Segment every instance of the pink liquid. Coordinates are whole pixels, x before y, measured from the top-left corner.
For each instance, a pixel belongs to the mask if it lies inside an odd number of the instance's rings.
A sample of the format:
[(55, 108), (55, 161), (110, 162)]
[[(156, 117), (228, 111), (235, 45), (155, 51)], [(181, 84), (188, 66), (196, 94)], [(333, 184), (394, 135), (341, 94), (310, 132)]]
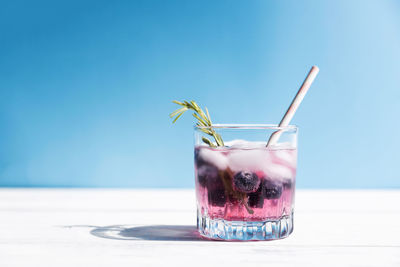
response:
[[(212, 219), (223, 219), (229, 221), (256, 221), (277, 220), (284, 216), (291, 215), (294, 204), (294, 195), (297, 158), (297, 150), (293, 148), (267, 148), (263, 146), (252, 148), (212, 148), (198, 145), (195, 149), (195, 168), (197, 203), (200, 213)], [(246, 190), (241, 187), (242, 177), (240, 173), (244, 173), (253, 178), (246, 186)]]

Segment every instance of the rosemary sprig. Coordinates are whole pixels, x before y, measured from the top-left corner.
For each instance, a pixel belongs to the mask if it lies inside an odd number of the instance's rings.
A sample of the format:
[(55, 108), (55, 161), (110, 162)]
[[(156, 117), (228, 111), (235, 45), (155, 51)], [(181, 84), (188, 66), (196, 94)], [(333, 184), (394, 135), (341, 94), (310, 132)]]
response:
[[(220, 134), (216, 133), (212, 126), (212, 122), (207, 108), (205, 108), (205, 113), (196, 102), (192, 101), (184, 101), (182, 102), (174, 100), (172, 102), (180, 106), (180, 108), (170, 114), (170, 118), (174, 118), (172, 123), (175, 123), (182, 114), (189, 110), (195, 111), (192, 115), (197, 119), (196, 127), (197, 125), (199, 130), (214, 138), (216, 145), (207, 138), (202, 136), (202, 141), (211, 147), (224, 146), (224, 143)], [(225, 194), (227, 198), (233, 198), (239, 200), (240, 204), (243, 205), (249, 214), (253, 214), (255, 212), (249, 207), (248, 203), (247, 194), (235, 191), (232, 186), (233, 172), (228, 168), (223, 171), (219, 171), (219, 176), (222, 180), (225, 190)]]
[(197, 120), (196, 126), (199, 126), (199, 130), (213, 137), (216, 143), (216, 145), (207, 138), (202, 136), (202, 141), (212, 147), (220, 146), (224, 146), (224, 143), (220, 135), (212, 128), (211, 129), (212, 123), (207, 107), (204, 112), (196, 102), (192, 101), (184, 101), (182, 102), (174, 100), (172, 102), (181, 106), (182, 107), (170, 114), (170, 118), (174, 118), (173, 123), (175, 123), (180, 116), (184, 113), (189, 110), (193, 110), (194, 111), (193, 115)]

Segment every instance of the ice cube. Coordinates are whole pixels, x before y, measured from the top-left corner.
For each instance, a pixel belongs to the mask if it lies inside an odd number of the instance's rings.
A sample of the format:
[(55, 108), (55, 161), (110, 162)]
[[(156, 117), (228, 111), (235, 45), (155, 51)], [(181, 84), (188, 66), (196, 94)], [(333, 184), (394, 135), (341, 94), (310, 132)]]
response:
[(270, 163), (269, 165), (264, 166), (263, 170), (267, 177), (274, 179), (279, 179), (283, 181), (283, 180), (288, 178), (293, 177), (293, 169), (289, 167), (283, 165)]
[(274, 162), (289, 166), (292, 168), (296, 168), (297, 158), (296, 151), (294, 150), (273, 150), (275, 151), (271, 151), (271, 154)]
[(254, 149), (248, 150), (242, 149), (240, 150), (231, 150), (228, 156), (228, 160), (229, 166), (234, 172), (243, 171), (248, 171), (255, 172), (263, 169), (264, 167), (269, 165), (271, 161), (268, 150), (264, 149)]
[(283, 142), (279, 143), (273, 144), (269, 146), (269, 149), (274, 150), (292, 149), (294, 149), (293, 145), (291, 144), (293, 143), (288, 142)]
[(265, 147), (267, 143), (265, 142), (259, 142), (249, 141), (238, 139), (230, 141), (226, 142), (225, 141), (225, 145), (231, 148), (238, 149), (246, 149), (257, 148), (261, 148)]
[(226, 169), (228, 164), (227, 157), (220, 151), (212, 149), (206, 148), (201, 148), (199, 152), (198, 157), (202, 160), (211, 164), (215, 166), (220, 170), (224, 170)]
[(228, 141), (224, 143), (226, 145), (224, 146), (230, 147), (234, 147), (241, 146), (241, 145), (246, 143), (248, 141), (240, 139), (236, 139), (234, 140)]

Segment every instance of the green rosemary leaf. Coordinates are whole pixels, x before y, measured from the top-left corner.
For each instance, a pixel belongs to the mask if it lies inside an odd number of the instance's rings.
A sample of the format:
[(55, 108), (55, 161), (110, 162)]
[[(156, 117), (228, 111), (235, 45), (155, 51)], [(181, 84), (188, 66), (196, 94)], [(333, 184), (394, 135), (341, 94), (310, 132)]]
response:
[[(212, 128), (212, 124), (210, 115), (207, 108), (205, 108), (205, 113), (201, 108), (196, 102), (192, 100), (191, 102), (185, 101), (181, 102), (176, 100), (171, 101), (176, 104), (182, 107), (168, 115), (173, 119), (174, 124), (180, 116), (188, 110), (194, 111), (193, 115), (197, 120), (196, 125), (200, 128), (198, 129), (208, 135), (213, 137), (217, 146), (225, 146), (221, 136)], [(215, 144), (208, 139), (203, 136), (202, 141), (207, 144), (211, 147), (215, 147)]]
[(220, 146), (224, 146), (224, 143), (221, 136), (218, 134), (216, 134), (216, 138), (217, 136), (216, 140), (218, 145)]
[(211, 117), (210, 117), (207, 107), (205, 107), (206, 112), (209, 124), (212, 125)]
[(200, 110), (200, 108), (197, 104), (197, 102), (196, 104), (193, 100), (189, 102), (191, 103), (191, 104), (196, 110)]
[(172, 102), (179, 105), (183, 106), (183, 103), (179, 101), (175, 100), (172, 101)]
[(170, 117), (171, 118), (172, 118), (177, 115), (177, 114), (183, 112), (181, 111), (185, 111), (188, 109), (185, 107), (183, 107), (175, 111), (169, 115)]
[(173, 121), (174, 124), (177, 120), (185, 111), (184, 111), (180, 113), (175, 117), (175, 119)]
[(193, 113), (193, 116), (197, 119), (198, 119), (199, 122), (204, 126), (208, 126), (207, 122), (206, 122), (195, 113)]
[(199, 128), (199, 130), (209, 135), (212, 135), (212, 132), (206, 128)]
[(202, 137), (202, 141), (211, 147), (215, 147), (215, 146), (210, 140), (205, 137)]

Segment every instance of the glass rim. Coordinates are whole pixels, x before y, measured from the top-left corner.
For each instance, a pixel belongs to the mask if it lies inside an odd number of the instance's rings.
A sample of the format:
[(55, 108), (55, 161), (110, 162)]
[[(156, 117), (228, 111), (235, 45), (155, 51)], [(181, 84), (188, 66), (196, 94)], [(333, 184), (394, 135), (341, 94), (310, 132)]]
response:
[(263, 129), (282, 130), (293, 130), (297, 131), (298, 130), (298, 126), (296, 125), (280, 126), (276, 124), (212, 124), (212, 126), (207, 126), (195, 125), (194, 128), (197, 129)]

